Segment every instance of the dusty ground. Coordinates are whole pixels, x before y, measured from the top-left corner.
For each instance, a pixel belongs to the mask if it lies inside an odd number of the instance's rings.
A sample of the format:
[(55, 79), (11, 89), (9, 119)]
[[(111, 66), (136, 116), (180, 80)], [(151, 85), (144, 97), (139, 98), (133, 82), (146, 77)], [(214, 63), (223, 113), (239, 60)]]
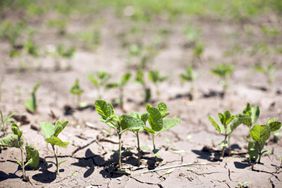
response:
[[(259, 29), (263, 25), (281, 26), (281, 19), (268, 17), (243, 23), (196, 18), (182, 18), (176, 22), (158, 20), (150, 24), (140, 26), (144, 31), (138, 40), (150, 41), (154, 36), (156, 22), (161, 27), (168, 28), (171, 32), (164, 40), (165, 46), (159, 53), (150, 66), (157, 68), (163, 73), (169, 76), (169, 80), (160, 85), (161, 93), (160, 100), (167, 102), (172, 115), (180, 117), (182, 121), (180, 125), (157, 137), (156, 143), (161, 149), (159, 156), (163, 159), (155, 169), (190, 163), (200, 163), (199, 165), (187, 166), (147, 173), (145, 171), (154, 167), (154, 159), (150, 153), (144, 156), (142, 160), (142, 168), (138, 170), (136, 164), (135, 136), (129, 133), (123, 136), (125, 166), (133, 171), (131, 176), (112, 174), (112, 163), (116, 162), (117, 137), (108, 135), (110, 130), (102, 123), (94, 110), (88, 109), (81, 111), (76, 111), (70, 116), (64, 116), (63, 111), (64, 104), (72, 104), (72, 98), (69, 93), (69, 88), (75, 79), (79, 78), (85, 93), (81, 99), (92, 105), (96, 96), (96, 92), (87, 79), (87, 73), (102, 70), (106, 70), (112, 73), (115, 78), (120, 76), (127, 68), (127, 52), (121, 49), (121, 43), (118, 38), (119, 33), (129, 29), (128, 21), (121, 21), (110, 14), (106, 13), (103, 18), (102, 31), (102, 43), (94, 53), (79, 48), (73, 59), (69, 60), (72, 66), (71, 70), (53, 71), (54, 59), (48, 57), (36, 58), (24, 57), (11, 59), (4, 55), (7, 50), (5, 44), (0, 45), (1, 51), (1, 62), (0, 66), (2, 81), (1, 89), (2, 93), (0, 106), (4, 113), (13, 112), (19, 115), (26, 115), (30, 123), (21, 127), (27, 140), (38, 148), (41, 156), (48, 164), (42, 162), (39, 170), (27, 172), (32, 184), (22, 182), (20, 178), (21, 174), (15, 161), (19, 154), (17, 149), (4, 150), (0, 155), (0, 187), (126, 187), (235, 187), (245, 183), (252, 187), (282, 187), (282, 177), (281, 170), (276, 168), (280, 165), (280, 159), (282, 155), (282, 140), (276, 144), (269, 142), (267, 148), (274, 153), (262, 158), (263, 165), (255, 165), (255, 172), (245, 161), (246, 155), (226, 157), (223, 162), (215, 162), (211, 160), (210, 154), (202, 151), (203, 146), (213, 146), (220, 142), (222, 138), (217, 135), (208, 121), (207, 115), (214, 115), (228, 109), (235, 113), (241, 112), (247, 102), (258, 104), (261, 108), (262, 115), (259, 122), (264, 122), (267, 118), (274, 117), (282, 118), (282, 54), (272, 50), (267, 53), (259, 51), (251, 56), (250, 51), (254, 45), (261, 41), (266, 42), (271, 49), (278, 48), (282, 41), (281, 36), (267, 37), (262, 34)], [(180, 85), (178, 74), (192, 61), (191, 49), (184, 48), (185, 40), (182, 35), (183, 25), (194, 25), (201, 29), (205, 48), (204, 55), (197, 69), (199, 77), (196, 82), (197, 96), (195, 100), (190, 101), (186, 98), (175, 98), (176, 95), (187, 93), (190, 84)], [(70, 125), (62, 134), (62, 138), (71, 142), (70, 146), (66, 149), (59, 149), (60, 161), (64, 161), (60, 167), (60, 172), (58, 176), (53, 173), (55, 168), (49, 161), (54, 161), (51, 149), (47, 147), (42, 136), (39, 131), (31, 129), (31, 125), (38, 127), (41, 121), (52, 121), (49, 115), (51, 110), (59, 117), (70, 121)], [(236, 69), (231, 81), (229, 90), (224, 100), (217, 96), (203, 97), (212, 90), (220, 91), (220, 86), (217, 79), (209, 71), (212, 66), (219, 63), (234, 63)], [(258, 88), (267, 86), (265, 77), (253, 71), (252, 65), (259, 61), (266, 63), (276, 62), (275, 81), (271, 90), (265, 91)], [(138, 84), (131, 82), (126, 89), (126, 97), (128, 101), (125, 106), (127, 111), (145, 111), (144, 106), (137, 105), (142, 99), (142, 90)], [(28, 96), (33, 84), (38, 80), (42, 83), (38, 93), (39, 113), (32, 115), (26, 112), (23, 103)], [(52, 31), (37, 23), (39, 30), (36, 40), (43, 48), (55, 44), (60, 40), (72, 41), (68, 39), (61, 39)], [(231, 142), (242, 153), (246, 152), (246, 143), (244, 139), (247, 134), (247, 129), (242, 126), (235, 131)], [(141, 145), (145, 151), (150, 151), (151, 141), (148, 135), (142, 134)], [(83, 22), (77, 22), (74, 17), (72, 22), (67, 31), (71, 33), (79, 30)], [(28, 58), (27, 71), (19, 72), (17, 68), (22, 58)], [(105, 99), (111, 99), (116, 97), (116, 91), (107, 91), (103, 94)], [(227, 56), (225, 52), (239, 45), (241, 49)], [(95, 127), (86, 126), (90, 124)]]

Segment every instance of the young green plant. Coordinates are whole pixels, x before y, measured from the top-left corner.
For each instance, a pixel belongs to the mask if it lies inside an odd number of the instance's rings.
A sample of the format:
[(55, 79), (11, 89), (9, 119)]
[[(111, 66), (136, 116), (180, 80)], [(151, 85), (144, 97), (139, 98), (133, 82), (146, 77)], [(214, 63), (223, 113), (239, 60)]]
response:
[(89, 74), (88, 77), (89, 80), (92, 84), (97, 90), (98, 94), (98, 99), (101, 99), (102, 95), (102, 89), (107, 85), (109, 80), (111, 77), (112, 76), (108, 73), (104, 71), (100, 71), (94, 74)]
[(116, 82), (107, 84), (107, 88), (111, 89), (112, 88), (118, 88), (119, 92), (119, 104), (122, 111), (125, 111), (124, 106), (124, 89), (126, 85), (127, 85), (131, 78), (131, 73), (125, 73), (125, 75), (124, 73), (118, 82)]
[(77, 107), (79, 107), (81, 98), (81, 94), (82, 95), (84, 91), (81, 87), (78, 79), (77, 78), (70, 89), (70, 92), (73, 96), (74, 94), (75, 100), (74, 102)]
[(22, 170), (22, 179), (25, 181), (29, 181), (29, 179), (26, 173), (25, 169), (27, 166), (33, 169), (37, 169), (39, 165), (39, 154), (38, 150), (31, 145), (28, 145), (24, 140), (22, 131), (19, 128), (17, 124), (13, 123), (12, 123), (11, 127), (12, 131), (13, 132), (1, 138), (0, 139), (0, 147), (12, 147), (19, 148), (20, 150), (20, 155), (21, 157), (19, 161), (17, 159), (17, 162), (20, 166)]
[(68, 145), (70, 143), (62, 140), (58, 137), (59, 135), (64, 129), (68, 124), (68, 121), (61, 120), (57, 120), (54, 124), (46, 122), (40, 123), (41, 131), (45, 139), (45, 142), (51, 145), (54, 155), (55, 159), (56, 171), (57, 175), (59, 171), (59, 164), (55, 146), (66, 148)]
[(234, 66), (233, 68), (232, 64), (219, 64), (219, 65), (212, 69), (211, 72), (215, 75), (221, 79), (221, 81), (220, 81), (223, 87), (223, 94), (226, 94), (229, 84), (229, 79), (232, 75), (234, 71)]
[(190, 82), (191, 84), (189, 94), (190, 92), (191, 96), (192, 100), (194, 97), (194, 82), (196, 78), (196, 74), (193, 68), (191, 67), (193, 66), (188, 66), (190, 67), (187, 67), (184, 73), (180, 74), (180, 79), (181, 77), (182, 82)]
[(280, 129), (281, 127), (281, 122), (280, 122), (275, 119), (269, 119), (266, 124), (261, 124), (263, 125), (258, 124), (254, 125), (250, 131), (250, 135), (251, 139), (249, 142), (248, 147), (248, 152), (250, 160), (250, 162), (255, 163), (261, 163), (261, 157), (264, 156), (262, 155), (268, 151), (263, 149), (267, 141), (270, 137), (271, 133), (272, 133)]
[(144, 103), (148, 103), (151, 99), (151, 89), (148, 87), (146, 83), (144, 74), (145, 74), (143, 70), (142, 69), (138, 69), (136, 72), (136, 76), (135, 78), (136, 82), (140, 84), (142, 86), (144, 93)]
[(223, 135), (224, 138), (222, 142), (219, 144), (222, 149), (221, 154), (221, 158), (223, 158), (225, 154), (226, 149), (228, 149), (230, 144), (230, 138), (233, 132), (241, 123), (241, 121), (239, 117), (231, 114), (229, 111), (225, 111), (224, 113), (220, 113), (219, 112), (218, 117), (220, 121), (220, 125), (212, 116), (207, 117), (209, 118), (209, 120), (215, 129), (219, 134)]
[(155, 153), (159, 152), (158, 151), (155, 144), (155, 136), (170, 129), (174, 127), (180, 123), (180, 119), (178, 118), (170, 118), (166, 117), (169, 115), (168, 109), (166, 104), (161, 102), (155, 107), (149, 104), (146, 107), (147, 112), (145, 113), (141, 116), (141, 120), (146, 124), (148, 124), (148, 125), (144, 127), (145, 131), (152, 135), (153, 152)]
[(271, 87), (272, 87), (274, 80), (275, 68), (274, 64), (260, 65), (262, 64), (256, 64), (255, 66), (255, 70), (259, 73), (263, 74), (266, 77), (268, 85)]
[(31, 94), (31, 97), (25, 101), (25, 107), (27, 111), (33, 114), (34, 113), (36, 113), (38, 105), (37, 103), (37, 99), (36, 94), (40, 86), (40, 83), (36, 83), (33, 87)]
[[(100, 116), (101, 117), (101, 121), (108, 125), (111, 128), (115, 129), (116, 132), (118, 136), (119, 141), (118, 156), (118, 166), (120, 170), (122, 167), (122, 152), (121, 154), (122, 146), (122, 135), (125, 131), (129, 130), (132, 131), (136, 131), (140, 130), (140, 127), (144, 127), (144, 122), (141, 120), (137, 118), (132, 115), (121, 115), (121, 116), (116, 114), (111, 103), (107, 103), (106, 101), (102, 100), (97, 100), (95, 103), (95, 108), (97, 112)], [(139, 139), (138, 137), (138, 141), (139, 143)]]
[(155, 70), (151, 70), (150, 72), (149, 70), (148, 77), (149, 75), (149, 80), (155, 85), (156, 89), (157, 98), (161, 97), (160, 96), (159, 84), (165, 81), (168, 78), (165, 76), (161, 75), (159, 71)]

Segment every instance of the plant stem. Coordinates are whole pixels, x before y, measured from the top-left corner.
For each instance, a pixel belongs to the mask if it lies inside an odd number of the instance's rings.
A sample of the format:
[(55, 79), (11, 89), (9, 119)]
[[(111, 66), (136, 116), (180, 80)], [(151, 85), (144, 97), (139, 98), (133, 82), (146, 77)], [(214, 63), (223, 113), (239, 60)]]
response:
[(118, 162), (119, 169), (121, 169), (122, 168), (121, 155), (122, 144), (121, 141), (121, 134), (122, 133), (118, 132), (119, 144), (118, 157), (119, 157)]
[(222, 142), (224, 142), (224, 146), (223, 146), (221, 154), (221, 158), (225, 158), (224, 157), (226, 146), (225, 145), (227, 142), (227, 136), (229, 136), (225, 133), (224, 137), (224, 141)]
[(156, 135), (152, 134), (152, 139), (153, 147), (153, 151), (156, 151), (155, 140), (155, 136)]
[(120, 87), (120, 92), (119, 90), (120, 94), (119, 98), (120, 106), (121, 110), (124, 112), (125, 112), (124, 105), (124, 100), (123, 102), (124, 97), (123, 92), (123, 87)]
[(20, 148), (21, 154), (21, 165), (23, 177), (24, 182), (25, 181), (29, 180), (28, 179), (26, 175), (24, 161), (24, 153), (22, 145)]
[(139, 138), (139, 132), (138, 131), (136, 132), (137, 144), (138, 158), (138, 167), (140, 165), (141, 155), (140, 141)]
[(56, 152), (55, 147), (54, 145), (50, 145), (52, 146), (52, 150), (53, 150), (56, 163), (56, 172), (58, 175), (59, 169), (59, 165), (57, 156)]

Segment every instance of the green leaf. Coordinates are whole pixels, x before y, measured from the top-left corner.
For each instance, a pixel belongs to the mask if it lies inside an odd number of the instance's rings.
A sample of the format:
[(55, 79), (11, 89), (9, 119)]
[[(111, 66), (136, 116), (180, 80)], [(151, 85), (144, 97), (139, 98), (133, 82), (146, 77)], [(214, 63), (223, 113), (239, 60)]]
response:
[(80, 84), (78, 79), (76, 79), (70, 90), (70, 93), (74, 95), (78, 95), (79, 96), (83, 94), (81, 93), (85, 92), (81, 89)]
[(125, 73), (122, 77), (120, 83), (121, 87), (125, 86), (127, 84), (131, 77), (131, 73)]
[(35, 113), (36, 111), (36, 106), (33, 99), (31, 98), (30, 98), (26, 100), (25, 103), (25, 107), (27, 111), (31, 113)]
[(90, 74), (88, 75), (88, 79), (95, 87), (99, 87), (99, 82), (95, 77), (93, 74)]
[(146, 126), (145, 125), (144, 129), (147, 133), (151, 134), (155, 134), (156, 132), (152, 129)]
[(153, 130), (157, 132), (161, 130), (162, 130), (163, 126), (163, 121), (162, 116), (160, 112), (157, 108), (151, 107), (147, 107), (147, 112), (149, 113), (149, 117), (148, 120), (150, 125)]
[(252, 125), (252, 120), (250, 116), (248, 115), (243, 114), (239, 114), (237, 117), (237, 120), (238, 118), (240, 122), (245, 125), (249, 127), (249, 129)]
[(269, 127), (265, 125), (256, 125), (251, 129), (250, 134), (254, 141), (258, 142), (262, 144), (266, 142), (270, 136), (270, 131), (271, 131)]
[(252, 124), (255, 124), (256, 123), (258, 119), (260, 114), (260, 110), (258, 106), (255, 106), (251, 108), (251, 114)]
[(213, 117), (209, 116), (209, 118), (208, 116), (209, 120), (219, 134), (221, 133), (221, 126), (215, 121)]
[(163, 117), (167, 116), (169, 114), (168, 111), (167, 105), (165, 103), (161, 102), (162, 103), (159, 103), (157, 107), (162, 116)]
[(34, 147), (30, 145), (26, 145), (25, 150), (26, 148), (26, 161), (27, 161), (25, 165), (31, 167), (33, 169), (38, 169), (40, 160), (39, 155), (39, 154), (38, 150)]
[(14, 134), (9, 134), (4, 137), (0, 138), (0, 146), (3, 147), (14, 147), (19, 148), (21, 147), (23, 143), (21, 139), (19, 142), (18, 136)]
[(273, 120), (274, 121), (269, 120), (271, 121), (268, 121), (267, 125), (268, 125), (272, 133), (273, 132), (274, 132), (280, 129), (281, 127), (281, 122)]
[(123, 130), (138, 131), (144, 130), (143, 129), (145, 125), (144, 122), (140, 119), (132, 116), (126, 115), (122, 115), (121, 118), (121, 126)]
[(106, 120), (114, 115), (114, 110), (111, 104), (106, 102), (107, 101), (101, 100), (97, 100), (95, 103), (95, 108), (97, 112), (102, 118), (104, 120)]
[(13, 123), (11, 127), (13, 133), (18, 136), (19, 140), (22, 136), (22, 132), (19, 128), (17, 124)]
[(49, 138), (54, 135), (55, 131), (55, 127), (52, 123), (44, 122), (40, 124), (41, 130), (42, 133), (45, 139)]
[(60, 120), (56, 121), (55, 126), (54, 136), (56, 136), (56, 138), (67, 125), (68, 123), (68, 121), (58, 121)]
[(108, 83), (106, 86), (107, 89), (110, 89), (119, 87), (119, 84), (117, 83)]
[(145, 113), (141, 115), (141, 119), (144, 123), (145, 125), (147, 121), (148, 121), (149, 115), (148, 113), (147, 113)]
[(163, 121), (163, 127), (162, 131), (165, 131), (174, 127), (179, 124), (180, 124), (181, 120), (177, 118), (164, 118)]
[(69, 142), (62, 141), (60, 138), (53, 136), (50, 137), (45, 139), (46, 141), (47, 142), (51, 144), (51, 145), (55, 145), (60, 147), (64, 147), (64, 148), (68, 146)]

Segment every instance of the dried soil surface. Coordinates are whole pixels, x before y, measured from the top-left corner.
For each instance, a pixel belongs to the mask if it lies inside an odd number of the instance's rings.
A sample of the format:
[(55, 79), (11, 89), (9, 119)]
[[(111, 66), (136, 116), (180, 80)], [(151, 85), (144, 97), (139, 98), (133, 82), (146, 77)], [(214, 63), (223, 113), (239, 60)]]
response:
[[(106, 70), (113, 74), (113, 78), (118, 78), (127, 68), (127, 53), (123, 50), (117, 36), (121, 32), (129, 29), (127, 21), (120, 21), (110, 14), (105, 14), (102, 26), (102, 43), (94, 53), (79, 48), (71, 62), (72, 70), (53, 71), (54, 59), (47, 57), (42, 57), (35, 59), (28, 57), (10, 59), (4, 55), (8, 48), (4, 44), (0, 45), (1, 50), (1, 99), (0, 106), (4, 113), (13, 112), (18, 115), (25, 115), (31, 123), (20, 126), (27, 141), (39, 148), (42, 160), (39, 170), (27, 170), (31, 183), (22, 182), (20, 178), (21, 173), (15, 161), (19, 154), (18, 149), (11, 149), (3, 150), (0, 155), (0, 187), (84, 187), (89, 186), (98, 187), (235, 187), (246, 182), (251, 187), (282, 187), (282, 176), (280, 166), (282, 151), (282, 140), (275, 143), (269, 142), (266, 147), (270, 151), (268, 156), (262, 158), (262, 164), (255, 165), (253, 170), (245, 161), (247, 128), (242, 126), (237, 129), (231, 139), (232, 147), (240, 154), (225, 157), (222, 162), (213, 161), (213, 154), (201, 150), (205, 146), (215, 146), (221, 141), (222, 137), (217, 135), (208, 121), (207, 116), (211, 115), (215, 116), (219, 112), (227, 110), (237, 113), (241, 111), (247, 102), (258, 104), (261, 108), (260, 123), (271, 117), (282, 118), (282, 56), (278, 53), (257, 53), (252, 55), (248, 52), (258, 39), (266, 41), (271, 47), (282, 43), (281, 36), (271, 38), (263, 37), (259, 29), (261, 24), (272, 23), (275, 27), (281, 24), (281, 20), (266, 20), (262, 19), (244, 23), (198, 18), (184, 18), (179, 21), (171, 23), (159, 19), (158, 26), (168, 28), (172, 31), (164, 41), (165, 46), (159, 53), (150, 66), (169, 76), (169, 80), (160, 85), (161, 95), (159, 100), (164, 101), (168, 104), (172, 116), (179, 116), (182, 121), (180, 125), (167, 132), (160, 135), (156, 138), (156, 143), (160, 150), (158, 159), (151, 154), (151, 139), (146, 133), (141, 133), (141, 144), (144, 151), (149, 151), (143, 156), (141, 168), (137, 167), (137, 152), (135, 148), (136, 141), (133, 134), (127, 132), (123, 137), (123, 159), (124, 167), (132, 171), (131, 175), (114, 174), (113, 164), (117, 161), (117, 136), (102, 123), (94, 110), (89, 108), (81, 111), (76, 110), (73, 114), (65, 117), (63, 107), (67, 105), (73, 105), (72, 98), (68, 92), (71, 85), (76, 78), (80, 79), (82, 87), (85, 91), (82, 100), (92, 105), (96, 96), (96, 92), (87, 79), (87, 73), (102, 70)], [(192, 61), (191, 49), (183, 47), (186, 41), (181, 34), (183, 25), (194, 25), (200, 28), (205, 46), (205, 51), (202, 60), (197, 66), (198, 78), (195, 85), (196, 91), (196, 98), (192, 101), (184, 97), (174, 97), (180, 94), (186, 94), (189, 89), (189, 84), (180, 85), (178, 74)], [(39, 131), (30, 127), (39, 127), (39, 123), (45, 121), (53, 121), (49, 114), (52, 110), (59, 118), (70, 120), (70, 125), (62, 133), (61, 138), (70, 141), (69, 148), (58, 148), (59, 159), (61, 163), (59, 176), (54, 173), (55, 168), (52, 150), (48, 147)], [(222, 90), (217, 79), (208, 71), (217, 63), (233, 63), (236, 67), (235, 73), (230, 82), (230, 87), (225, 97), (221, 98), (216, 94)], [(127, 101), (125, 107), (127, 111), (145, 111), (144, 106), (139, 105), (142, 99), (142, 88), (132, 81), (126, 88), (125, 96)], [(252, 66), (259, 61), (264, 62), (276, 62), (275, 82), (270, 90), (265, 78), (253, 71)], [(23, 104), (36, 80), (41, 81), (41, 86), (38, 93), (39, 112), (33, 115), (26, 112)], [(36, 41), (43, 47), (56, 44), (60, 37), (39, 25), (40, 30)], [(151, 40), (156, 29), (155, 22), (140, 27), (145, 31), (139, 39), (146, 42)], [(21, 72), (17, 70), (21, 58), (26, 58), (30, 62), (27, 70)], [(225, 52), (240, 43), (242, 51), (227, 56)], [(109, 100), (117, 97), (117, 91), (112, 90), (104, 92), (104, 98)], [(74, 22), (68, 27), (68, 32), (79, 31), (81, 22)], [(154, 172), (147, 171), (161, 168), (165, 169)], [(267, 92), (260, 88), (268, 88)], [(176, 168), (168, 168), (180, 165)]]

